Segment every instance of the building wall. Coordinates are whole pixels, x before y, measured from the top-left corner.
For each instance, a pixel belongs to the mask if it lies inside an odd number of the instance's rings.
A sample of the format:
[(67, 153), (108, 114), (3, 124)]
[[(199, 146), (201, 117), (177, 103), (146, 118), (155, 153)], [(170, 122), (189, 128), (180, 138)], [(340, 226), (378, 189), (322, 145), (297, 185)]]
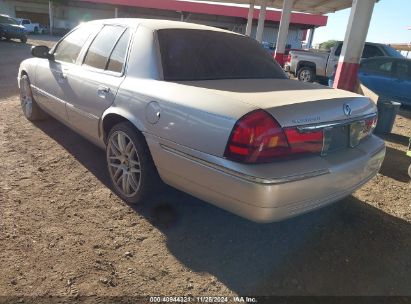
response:
[[(125, 17), (150, 18), (156, 18), (174, 20), (181, 20), (213, 26), (229, 30), (240, 33), (245, 33), (246, 20), (241, 18), (200, 14), (181, 13), (172, 11), (150, 9), (134, 7), (120, 7), (118, 9), (118, 17)], [(72, 28), (82, 22), (98, 19), (114, 18), (114, 6), (75, 1), (67, 1), (65, 5), (56, 5), (54, 12), (54, 27), (67, 30)], [(15, 17), (17, 12), (21, 16), (26, 12), (44, 14), (48, 14), (48, 0), (0, 0), (0, 12)], [(277, 38), (278, 28), (278, 24), (272, 22), (266, 21), (263, 37), (263, 41), (275, 44)], [(303, 30), (296, 27), (290, 27), (287, 44), (291, 45), (292, 48), (300, 48), (303, 37)], [(252, 30), (252, 36), (255, 37), (257, 22), (254, 22)], [(40, 20), (45, 20), (45, 17)]]

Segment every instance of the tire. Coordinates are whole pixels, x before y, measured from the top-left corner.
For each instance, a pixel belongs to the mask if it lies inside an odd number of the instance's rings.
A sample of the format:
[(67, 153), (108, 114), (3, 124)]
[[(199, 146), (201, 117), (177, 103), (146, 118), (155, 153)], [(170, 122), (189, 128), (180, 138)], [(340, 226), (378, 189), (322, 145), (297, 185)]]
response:
[(26, 43), (27, 41), (27, 36), (25, 35), (21, 37), (20, 40), (22, 43)]
[(298, 80), (304, 82), (314, 82), (315, 80), (315, 72), (313, 68), (304, 66), (305, 67), (302, 67), (298, 70), (297, 75)]
[(34, 99), (30, 85), (29, 79), (27, 75), (23, 75), (20, 79), (20, 100), (23, 113), (26, 118), (30, 121), (34, 121), (41, 120), (47, 117), (45, 113), (38, 105)]
[(411, 179), (411, 164), (408, 169), (408, 174)]
[(108, 171), (113, 188), (116, 194), (127, 203), (134, 204), (141, 203), (151, 195), (161, 188), (162, 182), (152, 159), (149, 149), (143, 136), (130, 122), (121, 122), (113, 127), (108, 134), (106, 146), (106, 158)]

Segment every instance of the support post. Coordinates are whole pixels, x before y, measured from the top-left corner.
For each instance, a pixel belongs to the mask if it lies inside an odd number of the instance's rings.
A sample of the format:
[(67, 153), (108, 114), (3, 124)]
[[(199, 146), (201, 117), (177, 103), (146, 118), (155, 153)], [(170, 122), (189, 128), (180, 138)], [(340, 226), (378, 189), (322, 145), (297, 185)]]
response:
[(353, 4), (351, 10), (343, 46), (336, 73), (333, 87), (350, 91), (355, 91), (358, 84), (358, 73), (359, 65), (365, 43), (365, 41), (368, 31), (371, 18), (376, 0), (353, 0)]
[(52, 1), (49, 1), (49, 29), (50, 35), (53, 35), (54, 21), (54, 14), (53, 5)]
[(247, 18), (247, 22), (245, 35), (250, 36), (251, 34), (253, 21), (254, 9), (255, 0), (251, 0), (249, 6), (248, 14)]
[(282, 66), (284, 65), (284, 56), (288, 33), (290, 21), (291, 13), (294, 1), (295, 0), (283, 0), (283, 5), (280, 23), (279, 30), (277, 38), (276, 47), (275, 58), (278, 63)]
[(114, 18), (118, 18), (118, 7), (115, 7), (114, 14)]
[(311, 28), (309, 31), (309, 36), (307, 40), (307, 48), (310, 49), (312, 48), (312, 44), (314, 36), (315, 30), (315, 28)]
[(262, 0), (262, 3), (261, 3), (259, 15), (257, 28), (256, 35), (256, 40), (260, 43), (262, 42), (264, 26), (266, 12), (267, 0)]

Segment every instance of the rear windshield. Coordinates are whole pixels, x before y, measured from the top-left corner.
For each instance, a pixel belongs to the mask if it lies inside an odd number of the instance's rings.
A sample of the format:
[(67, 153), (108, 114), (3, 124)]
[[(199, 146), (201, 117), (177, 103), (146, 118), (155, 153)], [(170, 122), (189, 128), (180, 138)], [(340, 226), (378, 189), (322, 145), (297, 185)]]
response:
[(385, 49), (388, 55), (388, 56), (398, 58), (404, 58), (404, 56), (398, 51), (391, 47), (387, 45), (384, 45), (384, 49)]
[(160, 49), (164, 79), (170, 81), (197, 80), (267, 78), (285, 79), (286, 75), (266, 50), (253, 39), (244, 36), (222, 32), (204, 30), (182, 29), (165, 29), (157, 31)]

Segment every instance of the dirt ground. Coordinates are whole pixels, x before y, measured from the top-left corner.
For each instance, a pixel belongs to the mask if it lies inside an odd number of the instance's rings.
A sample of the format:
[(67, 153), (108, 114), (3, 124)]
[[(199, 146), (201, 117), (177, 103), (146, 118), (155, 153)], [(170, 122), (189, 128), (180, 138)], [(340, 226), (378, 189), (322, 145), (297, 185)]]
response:
[[(395, 123), (393, 134), (386, 136), (387, 155), (379, 175), (348, 198), (318, 211), (283, 222), (263, 225), (252, 223), (171, 188), (141, 206), (129, 206), (113, 194), (109, 187), (103, 152), (52, 118), (32, 125), (21, 113), (17, 93), (16, 78), (19, 61), (29, 56), (29, 46), (14, 42), (0, 42), (0, 274), (0, 296), (21, 296), (52, 295), (69, 296), (198, 295), (204, 296), (263, 295), (411, 295), (411, 189), (407, 169), (411, 160), (405, 154), (408, 139), (411, 135), (411, 109), (402, 109)], [(44, 41), (30, 39), (28, 43), (37, 44)]]

